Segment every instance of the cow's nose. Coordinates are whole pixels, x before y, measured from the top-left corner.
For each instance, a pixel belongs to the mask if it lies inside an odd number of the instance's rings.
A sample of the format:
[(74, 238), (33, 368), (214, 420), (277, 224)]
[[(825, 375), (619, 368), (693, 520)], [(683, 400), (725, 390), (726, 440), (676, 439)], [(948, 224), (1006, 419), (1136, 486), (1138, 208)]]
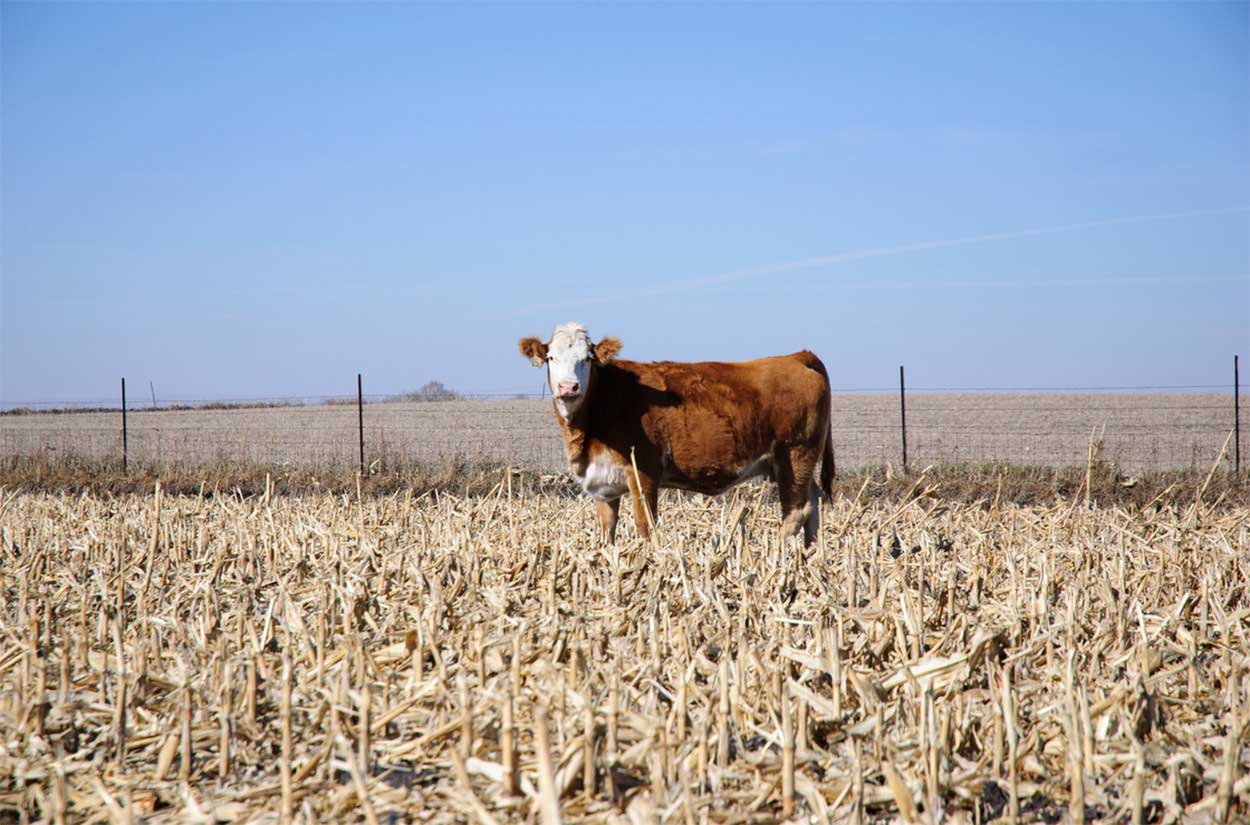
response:
[(562, 382), (558, 384), (558, 394), (561, 396), (574, 396), (578, 394), (580, 390), (580, 386), (578, 382)]

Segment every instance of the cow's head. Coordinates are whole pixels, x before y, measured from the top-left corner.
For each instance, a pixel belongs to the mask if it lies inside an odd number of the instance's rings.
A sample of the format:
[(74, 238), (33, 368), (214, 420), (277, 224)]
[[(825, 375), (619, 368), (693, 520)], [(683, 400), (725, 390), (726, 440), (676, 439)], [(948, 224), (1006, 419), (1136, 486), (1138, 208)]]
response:
[(547, 366), (548, 384), (560, 415), (567, 421), (581, 406), (593, 388), (595, 370), (609, 361), (619, 352), (622, 343), (614, 338), (604, 338), (596, 344), (592, 343), (584, 326), (573, 322), (556, 327), (548, 343), (532, 337), (519, 340), (519, 350), (535, 366)]

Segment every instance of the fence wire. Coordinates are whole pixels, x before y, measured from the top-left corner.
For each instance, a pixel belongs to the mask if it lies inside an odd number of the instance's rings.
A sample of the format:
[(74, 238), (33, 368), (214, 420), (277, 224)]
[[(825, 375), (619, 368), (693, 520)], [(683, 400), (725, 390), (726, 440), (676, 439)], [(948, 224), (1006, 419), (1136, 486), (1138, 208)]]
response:
[[(1178, 388), (1082, 388), (1088, 391), (1035, 393), (1004, 387), (981, 392), (907, 391), (908, 466), (916, 468), (930, 464), (1002, 462), (1044, 466), (1084, 465), (1092, 442), (1101, 457), (1130, 472), (1212, 466), (1233, 427), (1232, 387), (1201, 387), (1225, 392), (1170, 392)], [(127, 452), (130, 462), (192, 466), (227, 461), (299, 466), (353, 466), (360, 460), (356, 396), (275, 396), (259, 398), (161, 400), (156, 409), (140, 406), (127, 410)], [(544, 471), (563, 471), (567, 466), (562, 442), (549, 400), (512, 393), (498, 393), (446, 401), (396, 402), (385, 396), (365, 396), (364, 427), (366, 462), (375, 469), (389, 462), (464, 459), (497, 462)], [(7, 455), (69, 455), (122, 460), (121, 409), (83, 409), (108, 405), (89, 400), (75, 403), (29, 402), (0, 416), (0, 453)], [(840, 471), (902, 462), (899, 400), (896, 389), (889, 393), (834, 393), (832, 407), (832, 437)]]

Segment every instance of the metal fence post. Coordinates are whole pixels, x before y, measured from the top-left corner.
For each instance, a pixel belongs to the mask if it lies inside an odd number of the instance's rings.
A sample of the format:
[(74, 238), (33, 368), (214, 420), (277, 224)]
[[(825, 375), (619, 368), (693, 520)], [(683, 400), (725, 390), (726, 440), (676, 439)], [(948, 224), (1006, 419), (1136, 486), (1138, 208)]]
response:
[(123, 471), (126, 472), (127, 468), (128, 437), (127, 426), (127, 418), (126, 395), (125, 378), (121, 377), (121, 396), (122, 418), (123, 454)]
[(906, 424), (905, 387), (904, 368), (902, 364), (899, 368), (900, 392), (901, 428), (902, 438), (902, 462), (904, 475), (907, 473), (908, 458), (907, 451)]
[(1235, 443), (1235, 474), (1240, 478), (1240, 425), (1239, 402), (1239, 357), (1235, 353), (1234, 358), (1234, 391)]
[(363, 426), (363, 405), (362, 382), (362, 376), (358, 373), (357, 377), (358, 393), (358, 420), (359, 442), (360, 464), (360, 470), (362, 477), (365, 472), (364, 435)]

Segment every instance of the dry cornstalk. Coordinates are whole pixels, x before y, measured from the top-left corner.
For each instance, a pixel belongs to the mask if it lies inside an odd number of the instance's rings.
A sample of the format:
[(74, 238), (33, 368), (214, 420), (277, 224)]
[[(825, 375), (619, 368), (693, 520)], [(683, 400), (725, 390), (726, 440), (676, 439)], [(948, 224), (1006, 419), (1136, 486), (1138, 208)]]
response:
[[(1133, 825), (1145, 825), (1145, 795), (1147, 776), (1147, 770), (1145, 758), (1145, 751), (1139, 738), (1134, 733), (1132, 754), (1133, 760), (1133, 775), (1130, 788), (1129, 803)], [(1125, 719), (1121, 722), (1131, 729), (1131, 724)]]
[(190, 682), (188, 680), (184, 682), (182, 693), (183, 697), (181, 719), (179, 780), (185, 783), (189, 781), (192, 769), (193, 748), (192, 731), (192, 694)]
[(280, 719), (281, 733), (280, 770), (281, 798), (280, 821), (285, 825), (291, 822), (293, 817), (292, 774), (292, 736), (291, 723), (292, 685), (291, 662), (289, 656), (284, 653), (282, 661)]
[(461, 711), (461, 751), (465, 759), (473, 755), (474, 726), (473, 721), (473, 711), (469, 696), (468, 684), (465, 676), (462, 672), (458, 677), (458, 688)]
[(549, 735), (546, 709), (539, 705), (534, 707), (534, 738), (539, 770), (539, 803), (540, 821), (548, 825), (562, 825), (562, 816), (555, 783), (555, 772), (553, 767), (549, 744)]
[(218, 710), (219, 728), (218, 775), (223, 781), (229, 776), (230, 768), (233, 686), (231, 678), (233, 674), (232, 663), (227, 659), (223, 664), (223, 669), (220, 702)]
[(781, 720), (782, 766), (782, 812), (784, 817), (788, 818), (794, 813), (795, 781), (795, 743), (791, 715), (791, 702), (790, 691), (787, 685), (783, 684), (780, 689)]
[(357, 761), (360, 766), (362, 775), (368, 776), (371, 771), (372, 765), (371, 716), (372, 691), (369, 682), (365, 679), (359, 686), (360, 701), (359, 708), (359, 717), (357, 725), (358, 743)]
[[(117, 662), (117, 696), (115, 702), (115, 712), (114, 725), (116, 741), (116, 761), (119, 770), (124, 770), (126, 757), (128, 684), (125, 666), (125, 652), (122, 640), (121, 621), (112, 623), (115, 655)], [(34, 728), (38, 734), (42, 736), (42, 709), (44, 701), (43, 668), (39, 667), (39, 684), (37, 688), (37, 723)]]
[(1076, 650), (1069, 652), (1066, 694), (1066, 721), (1067, 731), (1066, 742), (1068, 758), (1069, 789), (1069, 815), (1076, 825), (1083, 825), (1085, 821), (1085, 798), (1083, 740), (1082, 728), (1077, 695), (1074, 685), (1074, 677)]
[(615, 773), (619, 744), (618, 733), (620, 706), (620, 672), (614, 665), (609, 686), (607, 729), (606, 734), (605, 775), (606, 785), (609, 797), (614, 800), (618, 794), (615, 782)]
[(722, 769), (728, 766), (729, 752), (729, 724), (731, 709), (729, 695), (729, 665), (727, 656), (722, 656), (719, 665), (719, 684), (718, 730), (717, 737), (718, 741), (716, 765)]
[[(158, 816), (166, 807), (193, 817), (342, 819), (516, 820), (538, 811), (535, 699), (548, 707), (548, 757), (561, 814), (588, 820), (655, 816), (742, 824), (801, 797), (815, 821), (859, 821), (907, 810), (883, 781), (886, 759), (926, 816), (974, 822), (1000, 805), (977, 791), (1002, 776), (1001, 817), (1022, 819), (1020, 795), (1077, 813), (1073, 799), (1121, 799), (1124, 819), (1149, 817), (1156, 791), (1185, 818), (1237, 820), (1250, 784), (1238, 727), (1244, 727), (1244, 621), (1250, 611), (1240, 547), (1250, 546), (1246, 506), (1208, 491), (1191, 517), (1193, 495), (1131, 509), (1077, 495), (1025, 507), (1012, 502), (1005, 481), (996, 509), (925, 496), (902, 502), (870, 497), (834, 501), (820, 546), (804, 555), (776, 540), (776, 517), (757, 488), (742, 488), (727, 503), (665, 494), (666, 535), (645, 546), (626, 531), (606, 547), (589, 528), (589, 505), (537, 487), (514, 490), (510, 514), (504, 485), (488, 495), (284, 496), (273, 474), (268, 502), (208, 485), (201, 496), (163, 495), (159, 521), (153, 495), (0, 495), (0, 716), (11, 720), (0, 769), (17, 786), (0, 803), (49, 821)], [(1200, 763), (1169, 764), (1167, 782), (1152, 786), (1146, 740), (1203, 743)], [(493, 786), (480, 797), (463, 782), (457, 763)], [(863, 599), (843, 606), (850, 584), (863, 576)], [(292, 675), (290, 711), (284, 710), (284, 653)], [(75, 753), (102, 743), (104, 760), (84, 760)], [(289, 771), (292, 802), (284, 807), (282, 780)], [(123, 771), (113, 748), (124, 743)]]
[(1224, 823), (1230, 821), (1234, 799), (1233, 790), (1238, 771), (1238, 757), (1241, 749), (1240, 736), (1241, 732), (1239, 675), (1237, 663), (1232, 663), (1228, 688), (1228, 717), (1223, 756), (1217, 794), (1217, 798), (1215, 815), (1218, 822)]
[(1015, 825), (1019, 820), (1019, 803), (1018, 736), (1011, 678), (1011, 665), (1002, 668), (1001, 704), (1008, 749), (1008, 782), (1009, 798), (1008, 817), (1009, 825)]
[(583, 774), (582, 781), (584, 794), (587, 800), (593, 798), (595, 791), (595, 735), (594, 712), (588, 696), (583, 711), (584, 716), (583, 735)]

